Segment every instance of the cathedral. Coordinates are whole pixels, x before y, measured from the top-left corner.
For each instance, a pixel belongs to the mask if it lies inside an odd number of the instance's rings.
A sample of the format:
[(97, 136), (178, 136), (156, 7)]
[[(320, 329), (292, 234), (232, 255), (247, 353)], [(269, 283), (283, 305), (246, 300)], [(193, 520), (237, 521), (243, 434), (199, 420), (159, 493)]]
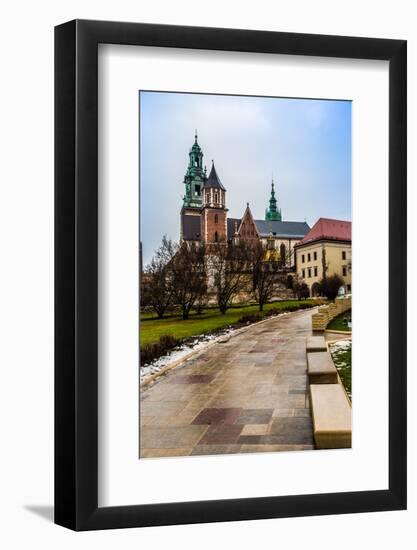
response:
[(248, 203), (241, 217), (237, 218), (228, 216), (226, 196), (227, 190), (219, 178), (213, 161), (208, 177), (206, 167), (203, 167), (203, 151), (198, 143), (196, 132), (194, 143), (190, 149), (188, 166), (184, 179), (185, 193), (181, 210), (181, 241), (210, 244), (220, 244), (237, 243), (241, 240), (252, 242), (258, 240), (263, 244), (266, 250), (266, 259), (279, 260), (288, 268), (294, 268), (295, 262), (294, 246), (301, 241), (311, 229), (306, 222), (284, 221), (281, 209), (277, 207), (274, 184), (272, 180), (268, 209), (266, 209), (264, 219), (255, 219)]

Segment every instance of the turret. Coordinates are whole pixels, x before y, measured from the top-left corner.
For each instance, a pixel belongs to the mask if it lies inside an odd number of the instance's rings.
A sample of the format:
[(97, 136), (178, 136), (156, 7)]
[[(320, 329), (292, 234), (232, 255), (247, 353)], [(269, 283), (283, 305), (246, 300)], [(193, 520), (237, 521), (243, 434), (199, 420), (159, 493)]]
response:
[(277, 209), (277, 201), (275, 197), (274, 181), (272, 179), (271, 188), (271, 194), (269, 202), (269, 209), (266, 209), (265, 216), (265, 220), (268, 221), (282, 221), (281, 209)]
[(225, 208), (226, 204), (226, 190), (220, 180), (218, 176), (214, 165), (214, 161), (212, 161), (212, 167), (209, 176), (204, 183), (203, 188), (203, 207), (220, 208)]

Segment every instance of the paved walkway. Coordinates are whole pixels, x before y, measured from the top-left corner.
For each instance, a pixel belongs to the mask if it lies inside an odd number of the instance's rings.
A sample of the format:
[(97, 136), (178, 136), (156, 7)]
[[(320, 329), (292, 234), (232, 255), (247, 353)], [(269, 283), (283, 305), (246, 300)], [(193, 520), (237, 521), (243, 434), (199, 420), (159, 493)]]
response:
[(311, 333), (311, 317), (313, 309), (272, 318), (263, 323), (252, 326), (224, 343), (215, 344), (198, 357), (174, 369), (149, 388), (141, 390), (140, 411), (140, 454), (141, 458), (150, 457), (222, 454), (252, 452), (303, 450), (313, 448), (311, 414), (307, 388), (305, 338)]

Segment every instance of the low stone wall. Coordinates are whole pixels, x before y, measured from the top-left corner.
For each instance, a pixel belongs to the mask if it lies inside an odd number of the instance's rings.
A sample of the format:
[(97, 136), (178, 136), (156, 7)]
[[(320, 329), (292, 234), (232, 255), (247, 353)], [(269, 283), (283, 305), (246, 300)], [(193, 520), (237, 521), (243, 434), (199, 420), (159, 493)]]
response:
[(351, 448), (351, 403), (342, 384), (323, 336), (316, 336), (307, 338), (306, 349), (309, 384), (309, 389), (315, 446), (318, 449)]
[(319, 307), (317, 313), (312, 316), (312, 328), (313, 332), (323, 332), (332, 319), (350, 309), (351, 309), (351, 297), (346, 297), (344, 298), (336, 298), (335, 302), (328, 305), (324, 305)]

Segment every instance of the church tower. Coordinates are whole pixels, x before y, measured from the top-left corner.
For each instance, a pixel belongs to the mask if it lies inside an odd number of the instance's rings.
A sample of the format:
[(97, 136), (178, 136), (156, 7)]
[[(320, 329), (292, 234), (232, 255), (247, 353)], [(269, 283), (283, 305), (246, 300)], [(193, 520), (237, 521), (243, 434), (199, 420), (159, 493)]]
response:
[(209, 245), (218, 243), (223, 244), (227, 244), (227, 220), (226, 197), (226, 190), (222, 184), (218, 176), (213, 162), (211, 170), (208, 178), (203, 185), (202, 193), (203, 207), (201, 215), (201, 236), (203, 241)]
[(192, 211), (201, 209), (202, 205), (202, 189), (206, 176), (206, 168), (203, 169), (203, 153), (197, 141), (197, 130), (195, 133), (195, 141), (190, 150), (189, 155), (189, 161), (186, 174), (184, 178), (185, 192), (183, 199), (183, 208), (192, 213)]
[(275, 197), (274, 182), (272, 179), (271, 190), (271, 194), (269, 202), (269, 209), (266, 209), (265, 216), (265, 220), (268, 221), (282, 221), (282, 216), (281, 211), (282, 210), (277, 208), (277, 201)]

